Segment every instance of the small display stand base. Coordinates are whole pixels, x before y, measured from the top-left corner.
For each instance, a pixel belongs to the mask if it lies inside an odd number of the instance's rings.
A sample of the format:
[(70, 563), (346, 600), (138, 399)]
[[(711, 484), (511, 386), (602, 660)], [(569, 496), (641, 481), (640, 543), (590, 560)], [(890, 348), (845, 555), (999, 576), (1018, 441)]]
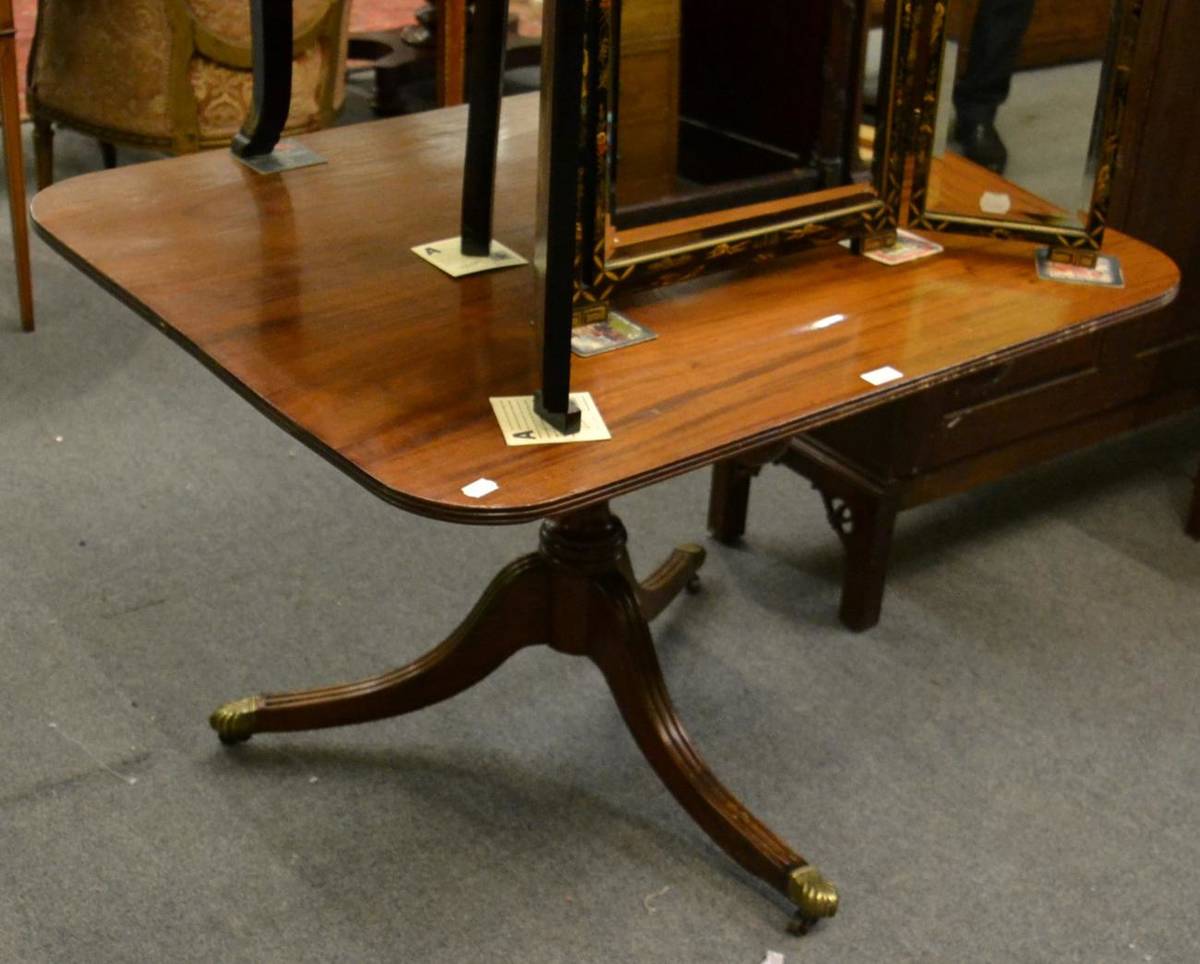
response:
[(533, 407), (537, 415), (564, 435), (571, 435), (579, 432), (582, 425), (582, 412), (574, 401), (568, 401), (566, 412), (549, 410), (544, 404), (542, 392), (538, 390), (533, 397)]
[(235, 157), (242, 163), (259, 174), (270, 174), (324, 164), (327, 160), (298, 141), (280, 141), (270, 153), (244, 157), (234, 153)]
[[(1062, 283), (1092, 285), (1107, 287), (1124, 287), (1125, 281), (1120, 260), (1112, 255), (1098, 255), (1094, 252), (1080, 252), (1080, 256), (1089, 256), (1076, 261), (1066, 260), (1058, 256), (1062, 253), (1059, 249), (1041, 248), (1035, 252), (1035, 262), (1039, 278)], [(1090, 263), (1083, 263), (1090, 258)]]
[(461, 250), (461, 236), (414, 246), (411, 251), (452, 277), (461, 277), (488, 271), (528, 264), (526, 259), (500, 242), (492, 240), (489, 255), (483, 256), (464, 255)]

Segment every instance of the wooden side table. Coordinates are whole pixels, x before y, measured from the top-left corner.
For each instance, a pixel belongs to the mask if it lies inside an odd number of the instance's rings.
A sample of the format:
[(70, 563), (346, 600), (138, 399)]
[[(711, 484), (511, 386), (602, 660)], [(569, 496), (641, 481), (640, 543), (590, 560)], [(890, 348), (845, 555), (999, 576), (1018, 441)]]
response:
[[(451, 280), (409, 252), (410, 246), (455, 234), (467, 112), (452, 108), (305, 136), (329, 163), (263, 178), (219, 151), (78, 177), (40, 193), (34, 201), (34, 220), (47, 242), (184, 348), (270, 419), (391, 505), (445, 521), (483, 525), (544, 520), (538, 550), (506, 566), (457, 630), (426, 656), (401, 669), (359, 682), (238, 700), (215, 711), (211, 725), (230, 744), (255, 734), (343, 725), (411, 712), (453, 696), (482, 679), (523, 646), (542, 645), (595, 663), (642, 754), (690, 817), (740, 865), (790, 900), (801, 928), (836, 911), (837, 891), (816, 869), (749, 812), (700, 757), (670, 704), (648, 624), (697, 573), (704, 551), (685, 545), (643, 583), (634, 579), (624, 530), (608, 500), (664, 479), (787, 440), (820, 424), (1023, 355), (1076, 329), (1149, 310), (1173, 298), (1179, 274), (1170, 260), (1142, 243), (1113, 235), (1131, 279), (1126, 289), (1047, 291), (1027, 283), (1028, 250), (996, 241), (954, 239), (945, 258), (900, 274), (837, 248), (811, 251), (764, 268), (638, 294), (620, 307), (660, 335), (655, 342), (576, 361), (575, 387), (592, 393), (612, 433), (611, 441), (518, 448), (506, 447), (488, 398), (529, 394), (536, 383), (537, 355), (529, 324), (535, 297), (532, 273), (524, 268)], [(505, 101), (495, 218), (497, 235), (519, 252), (533, 253), (538, 97), (531, 95)], [(875, 388), (859, 376), (890, 363), (906, 377)], [(499, 487), (480, 499), (463, 490), (482, 476)], [(369, 208), (373, 218), (347, 220), (344, 211)], [(979, 324), (962, 324), (968, 302)]]
[(22, 329), (30, 332), (34, 330), (34, 323), (30, 255), (26, 210), (25, 180), (22, 147), (14, 21), (12, 0), (0, 0), (0, 105), (3, 115), (4, 148), (20, 315)]

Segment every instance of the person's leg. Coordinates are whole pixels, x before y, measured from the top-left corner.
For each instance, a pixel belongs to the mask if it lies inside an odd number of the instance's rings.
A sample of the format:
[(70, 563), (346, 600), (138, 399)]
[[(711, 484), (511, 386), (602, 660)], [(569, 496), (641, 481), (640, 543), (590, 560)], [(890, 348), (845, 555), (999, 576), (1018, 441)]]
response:
[(954, 102), (957, 116), (955, 133), (967, 157), (999, 172), (1003, 171), (1008, 155), (994, 127), (997, 110), (1008, 97), (1023, 37), (1031, 21), (1035, 0), (981, 0), (973, 27), (967, 66), (954, 88)]

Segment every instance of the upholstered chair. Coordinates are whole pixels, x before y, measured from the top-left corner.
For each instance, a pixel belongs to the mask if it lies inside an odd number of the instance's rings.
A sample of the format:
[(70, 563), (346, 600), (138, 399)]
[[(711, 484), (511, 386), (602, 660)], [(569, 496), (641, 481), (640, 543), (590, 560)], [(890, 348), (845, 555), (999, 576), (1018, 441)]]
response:
[[(252, 97), (250, 6), (248, 0), (39, 0), (36, 30), (29, 64), (27, 103), (34, 125), (34, 143), (39, 189), (53, 181), (53, 124), (63, 125), (96, 137), (101, 142), (107, 167), (115, 162), (115, 145), (131, 145), (179, 154), (229, 144), (249, 111)], [(349, 0), (295, 0), (292, 98), (286, 133), (296, 133), (328, 126), (343, 102)]]

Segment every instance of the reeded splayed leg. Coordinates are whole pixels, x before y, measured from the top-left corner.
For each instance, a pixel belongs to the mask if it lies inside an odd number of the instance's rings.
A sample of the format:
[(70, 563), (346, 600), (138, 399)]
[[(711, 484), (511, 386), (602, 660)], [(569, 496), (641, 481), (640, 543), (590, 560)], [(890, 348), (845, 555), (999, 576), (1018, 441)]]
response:
[(453, 696), (487, 677), (523, 646), (544, 643), (565, 654), (590, 657), (599, 667), (638, 746), (666, 786), (702, 829), (742, 866), (786, 895), (796, 906), (800, 929), (837, 911), (837, 892), (823, 877), (746, 810), (713, 775), (690, 742), (671, 705), (653, 647), (648, 620), (693, 579), (705, 556), (696, 546), (682, 547), (641, 586), (633, 578), (623, 526), (603, 503), (544, 524), (539, 553), (522, 558), (502, 571), (461, 626), (439, 647), (404, 668), (359, 682), (292, 693), (253, 697), (228, 704), (215, 712), (210, 720), (223, 742), (236, 743), (258, 732), (299, 730), (359, 723), (412, 712)]
[(639, 583), (629, 574), (630, 583), (636, 586), (636, 592), (642, 613), (647, 621), (654, 620), (681, 591), (698, 592), (700, 584), (698, 573), (706, 558), (706, 552), (700, 545), (686, 544), (673, 550), (669, 558), (647, 578)]
[(408, 666), (361, 681), (289, 693), (256, 696), (226, 704), (214, 712), (209, 721), (223, 742), (238, 743), (256, 733), (306, 730), (367, 722), (412, 712), (452, 697), (481, 681), (522, 647), (546, 642), (539, 629), (545, 625), (546, 563), (539, 555), (529, 555), (509, 565), (495, 578), (468, 617), (443, 643)]
[[(586, 574), (563, 567), (554, 583), (555, 624), (568, 632), (555, 634), (552, 646), (565, 652), (586, 655), (601, 669), (631, 735), (660, 779), (700, 828), (741, 866), (788, 897), (797, 907), (798, 930), (836, 913), (838, 898), (835, 887), (747, 810), (713, 774), (692, 743), (674, 709), (659, 667), (639, 587), (629, 579), (624, 551), (625, 532), (619, 521), (604, 507), (585, 524), (576, 518), (543, 528), (542, 553), (555, 560), (561, 557), (564, 544), (572, 554), (588, 538), (594, 546)], [(676, 551), (697, 568), (703, 557), (684, 549)], [(605, 551), (611, 553), (611, 565), (602, 563)], [(684, 583), (674, 568), (673, 582)]]

